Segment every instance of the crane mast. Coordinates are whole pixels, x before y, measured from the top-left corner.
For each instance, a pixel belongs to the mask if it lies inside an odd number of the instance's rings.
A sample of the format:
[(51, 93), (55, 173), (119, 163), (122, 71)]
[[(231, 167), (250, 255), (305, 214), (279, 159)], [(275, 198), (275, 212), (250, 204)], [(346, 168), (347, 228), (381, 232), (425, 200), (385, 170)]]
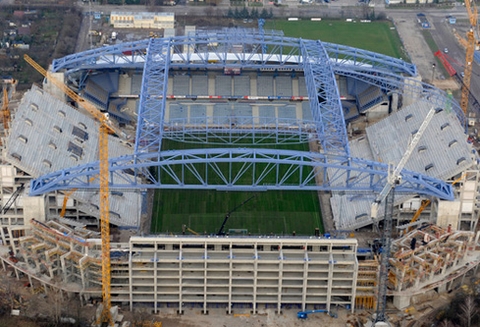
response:
[(108, 178), (109, 174), (108, 163), (108, 126), (102, 123), (100, 126), (99, 141), (99, 154), (100, 176), (100, 199), (99, 203), (100, 211), (101, 233), (102, 245), (102, 291), (103, 309), (100, 318), (102, 322), (106, 322), (113, 326), (113, 320), (111, 314), (111, 272), (110, 249), (109, 203), (109, 187)]
[(465, 4), (470, 23), (470, 29), (466, 34), (467, 38), (466, 47), (466, 60), (465, 64), (463, 82), (461, 90), (461, 98), (460, 105), (463, 111), (467, 117), (469, 97), (471, 78), (472, 71), (473, 67), (474, 54), (476, 43), (475, 34), (475, 30), (477, 27), (477, 19), (478, 11), (474, 1), (466, 0)]
[(378, 208), (381, 202), (385, 201), (385, 207), (384, 226), (382, 236), (382, 250), (380, 262), (379, 281), (376, 313), (375, 324), (386, 322), (386, 301), (387, 291), (388, 271), (391, 241), (394, 201), (395, 186), (401, 182), (401, 173), (407, 162), (435, 114), (444, 109), (431, 107), (420, 127), (413, 137), (399, 163), (395, 168), (389, 166), (389, 171), (386, 184), (375, 200), (372, 204), (371, 213), (372, 219), (377, 219)]
[(102, 263), (102, 292), (103, 308), (98, 323), (106, 323), (112, 327), (114, 323), (111, 314), (111, 271), (110, 248), (109, 204), (109, 186), (108, 179), (109, 175), (108, 162), (108, 135), (113, 134), (122, 135), (110, 123), (106, 117), (92, 104), (81, 97), (69, 88), (62, 82), (54, 78), (42, 67), (29, 56), (25, 54), (23, 59), (28, 63), (53, 84), (60, 88), (63, 92), (83, 108), (89, 112), (91, 116), (99, 122), (99, 156), (100, 198), (99, 202), (100, 212), (101, 237)]
[[(3, 121), (4, 133), (5, 137), (7, 135), (7, 131), (9, 127), (10, 117), (10, 113), (8, 105), (9, 103), (7, 85), (3, 85), (3, 93), (2, 112)], [(0, 138), (0, 145), (2, 145), (2, 141)]]

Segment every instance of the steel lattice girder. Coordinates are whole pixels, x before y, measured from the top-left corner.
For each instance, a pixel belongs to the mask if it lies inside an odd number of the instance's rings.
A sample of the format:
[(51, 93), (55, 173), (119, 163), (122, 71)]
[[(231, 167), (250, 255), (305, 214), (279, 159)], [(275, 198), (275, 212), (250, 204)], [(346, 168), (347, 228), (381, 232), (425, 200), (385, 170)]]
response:
[(135, 153), (144, 152), (161, 152), (161, 144), (166, 104), (166, 97), (170, 59), (170, 48), (169, 43), (161, 39), (152, 39), (149, 45), (144, 69), (137, 124), (135, 148)]
[(411, 76), (417, 76), (417, 70), (415, 65), (404, 61), (403, 60), (394, 58), (381, 54), (361, 49), (353, 48), (348, 46), (324, 42), (323, 45), (334, 65), (344, 65), (362, 67), (371, 67), (378, 70), (407, 74)]
[[(255, 121), (256, 117), (236, 117), (210, 117), (206, 120), (205, 117), (197, 117), (170, 119), (168, 123), (164, 123), (163, 138), (186, 143), (207, 144), (228, 144), (242, 146), (256, 144), (268, 145), (283, 144), (292, 144), (305, 143), (313, 141), (316, 130), (315, 122), (309, 120), (281, 119), (270, 117), (262, 117), (261, 124)], [(220, 129), (219, 126), (229, 126), (229, 129)]]
[[(129, 51), (141, 53), (140, 59), (132, 61), (131, 66), (136, 67), (141, 62), (145, 63), (139, 112), (135, 155), (110, 160), (110, 188), (184, 188), (252, 190), (259, 189), (296, 189), (366, 191), (378, 191), (383, 187), (388, 170), (386, 165), (349, 157), (342, 109), (338, 102), (338, 91), (334, 93), (335, 79), (332, 69), (336, 70), (372, 81), (385, 75), (381, 83), (387, 84), (388, 77), (396, 76), (395, 80), (401, 80), (400, 76), (383, 70), (392, 67), (398, 72), (411, 74), (413, 69), (398, 59), (379, 56), (368, 59), (368, 53), (350, 47), (352, 61), (330, 60), (332, 50), (326, 50), (320, 41), (305, 41), (284, 37), (278, 34), (265, 35), (255, 34), (248, 39), (248, 32), (244, 35), (251, 45), (257, 45), (260, 53), (253, 55), (245, 51), (246, 40), (242, 44), (241, 54), (229, 53), (226, 49), (241, 42), (236, 28), (232, 34), (225, 32), (206, 37), (190, 36), (165, 39), (152, 39), (145, 43), (134, 43), (104, 48), (66, 57), (54, 69), (80, 70), (85, 68), (118, 67), (125, 65), (124, 53)], [(161, 152), (161, 143), (165, 127), (163, 119), (165, 107), (168, 70), (172, 67), (198, 67), (209, 68), (226, 63), (238, 59), (241, 67), (303, 68), (304, 63), (308, 91), (313, 103), (311, 107), (317, 134), (332, 140), (322, 140), (323, 150), (327, 151), (328, 158), (324, 154), (262, 149), (249, 150), (243, 149), (190, 150)], [(32, 181), (32, 194), (68, 188), (99, 188), (96, 184), (89, 183), (89, 176), (98, 174), (98, 162), (51, 174)], [(404, 172), (405, 176), (397, 191), (423, 194), (448, 199), (453, 199), (451, 187), (443, 182), (414, 172)], [(281, 170), (284, 174), (276, 173), (274, 185), (265, 185), (265, 176)], [(261, 48), (266, 45), (276, 50), (277, 54), (263, 54)], [(251, 168), (252, 178), (247, 182), (241, 178)], [(212, 58), (209, 47), (213, 45), (217, 41), (217, 50)], [(232, 165), (244, 162), (243, 168), (232, 170)], [(369, 69), (376, 72), (367, 74), (359, 71)], [(204, 50), (200, 51), (197, 41), (203, 45)], [(350, 48), (341, 48), (345, 55)], [(185, 172), (194, 181), (186, 180)], [(227, 170), (220, 169), (226, 164)], [(169, 177), (166, 182), (161, 179)]]
[[(301, 39), (285, 37), (280, 33), (273, 31), (261, 33), (257, 30), (235, 29), (233, 33), (227, 30), (222, 32), (198, 31), (196, 35), (190, 36), (179, 36), (166, 39), (154, 39), (163, 42), (168, 42), (172, 47), (172, 60), (171, 67), (191, 68), (222, 67), (226, 64), (228, 55), (229, 66), (248, 67), (254, 68), (265, 67), (297, 69), (302, 65), (300, 50)], [(150, 40), (128, 42), (117, 45), (104, 47), (74, 54), (58, 59), (53, 60), (52, 67), (53, 73), (63, 69), (68, 72), (83, 69), (93, 69), (126, 67), (137, 68), (143, 66), (145, 59), (145, 54)], [(331, 60), (341, 65), (367, 67), (415, 76), (417, 74), (415, 65), (404, 62), (403, 60), (351, 47), (329, 43), (322, 43)], [(239, 52), (228, 52), (232, 47), (241, 45), (244, 50)], [(268, 49), (270, 53), (263, 53), (263, 49)]]
[[(285, 150), (257, 149), (191, 149), (180, 151), (166, 151), (159, 153), (141, 153), (109, 160), (109, 182), (112, 189), (209, 189), (238, 191), (299, 190), (365, 192), (379, 192), (385, 184), (388, 173), (388, 165), (344, 156), (325, 155), (320, 153)], [(52, 173), (31, 181), (31, 195), (36, 195), (57, 190), (76, 188), (83, 189), (98, 189), (98, 182), (94, 177), (99, 174), (98, 161), (88, 164)], [(416, 193), (448, 200), (453, 200), (454, 194), (451, 185), (431, 177), (415, 172), (403, 170), (401, 184), (395, 187), (397, 192)]]
[(329, 62), (327, 54), (320, 41), (303, 41), (301, 49), (304, 60), (304, 72), (311, 110), (317, 129), (318, 139), (322, 145), (322, 151), (331, 154), (349, 155), (350, 154), (346, 129), (340, 97), (332, 68)]
[(146, 40), (124, 43), (116, 45), (89, 50), (69, 55), (62, 58), (56, 59), (53, 60), (51, 68), (52, 72), (57, 72), (60, 70), (75, 71), (76, 70), (110, 68), (118, 68), (124, 66), (132, 68), (136, 68), (143, 67), (145, 61), (144, 56), (150, 40)]

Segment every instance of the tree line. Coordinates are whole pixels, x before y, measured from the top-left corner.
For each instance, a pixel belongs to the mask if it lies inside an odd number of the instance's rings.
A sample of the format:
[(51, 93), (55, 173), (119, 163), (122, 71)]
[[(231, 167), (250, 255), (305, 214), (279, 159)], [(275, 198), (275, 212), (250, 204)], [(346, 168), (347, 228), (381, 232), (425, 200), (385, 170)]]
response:
[(264, 8), (260, 11), (256, 8), (252, 8), (250, 11), (245, 7), (243, 7), (240, 11), (236, 6), (234, 10), (233, 11), (230, 7), (227, 13), (227, 18), (242, 19), (256, 19), (261, 18), (266, 19), (273, 18), (273, 12), (271, 7), (268, 11)]

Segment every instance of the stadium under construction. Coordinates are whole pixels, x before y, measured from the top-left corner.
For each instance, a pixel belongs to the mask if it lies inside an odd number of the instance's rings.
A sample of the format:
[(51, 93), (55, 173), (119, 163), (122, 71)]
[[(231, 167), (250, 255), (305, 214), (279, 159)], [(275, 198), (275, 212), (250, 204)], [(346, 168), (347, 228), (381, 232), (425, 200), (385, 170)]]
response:
[[(189, 305), (207, 313), (210, 308), (224, 308), (229, 315), (238, 308), (247, 308), (255, 313), (270, 307), (281, 313), (283, 308), (294, 306), (306, 310), (342, 306), (354, 312), (356, 308), (372, 308), (377, 301), (378, 264), (371, 249), (354, 237), (355, 231), (372, 229), (383, 220), (383, 209), (373, 222), (370, 213), (372, 202), (388, 182), (391, 163), (398, 164), (432, 106), (443, 110), (435, 114), (409, 159), (396, 186), (395, 209), (392, 217), (398, 238), (392, 242), (388, 294), (399, 309), (409, 305), (411, 297), (429, 290), (443, 291), (478, 265), (478, 178), (476, 149), (468, 141), (467, 118), (456, 101), (443, 91), (422, 82), (413, 64), (380, 54), (336, 44), (286, 37), (281, 32), (245, 29), (191, 30), (187, 35), (132, 42), (90, 50), (54, 60), (48, 72), (105, 113), (122, 132), (109, 138), (110, 223), (131, 234), (111, 243), (111, 302), (134, 309), (138, 305), (157, 313), (172, 307), (180, 313)], [(90, 227), (99, 219), (99, 132), (94, 119), (68, 100), (48, 79), (41, 87), (33, 85), (12, 114), (11, 128), (3, 130), (1, 178), (1, 235), (3, 268), (28, 277), (31, 284), (55, 287), (80, 295), (83, 300), (101, 297), (101, 235)], [(269, 235), (144, 235), (151, 218), (151, 195), (154, 189), (187, 189), (229, 191), (316, 190), (321, 197), (325, 234), (285, 236)], [(264, 147), (268, 144), (308, 143), (309, 151), (281, 150)], [(164, 149), (162, 145), (166, 139), (193, 145), (188, 149)], [(411, 219), (425, 200), (431, 202), (418, 219)], [(216, 147), (197, 149), (197, 144), (214, 143)], [(336, 231), (347, 231), (347, 237), (333, 237)], [(412, 247), (412, 240), (423, 240)]]

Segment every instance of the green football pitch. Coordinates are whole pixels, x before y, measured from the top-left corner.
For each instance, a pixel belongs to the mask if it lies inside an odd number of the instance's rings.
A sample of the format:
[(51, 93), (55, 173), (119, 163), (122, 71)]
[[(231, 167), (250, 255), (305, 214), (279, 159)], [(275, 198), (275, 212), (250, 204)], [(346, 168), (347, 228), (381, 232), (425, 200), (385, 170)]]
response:
[[(299, 235), (314, 234), (316, 228), (323, 231), (317, 192), (305, 191), (282, 191), (246, 192), (230, 192), (203, 190), (157, 190), (154, 198), (152, 218), (152, 233), (170, 233), (177, 234), (181, 233), (183, 224), (200, 234), (206, 233), (208, 234), (217, 233), (226, 215), (230, 212), (230, 216), (223, 231), (230, 233), (251, 234), (269, 234), (282, 235), (295, 233)], [(193, 145), (165, 140), (163, 144), (165, 149), (182, 149), (191, 147)], [(308, 145), (304, 144), (267, 146), (269, 148), (299, 150), (308, 151)], [(232, 164), (232, 170), (237, 171), (241, 169), (242, 163)], [(195, 148), (210, 148), (216, 145), (198, 144)], [(274, 181), (274, 175), (267, 174), (265, 182)], [(162, 179), (162, 181), (172, 182), (170, 180)], [(188, 183), (189, 176), (185, 175)]]
[(406, 60), (408, 57), (402, 49), (402, 43), (398, 33), (391, 22), (387, 21), (374, 21), (369, 23), (351, 22), (347, 22), (343, 20), (330, 20), (312, 21), (308, 20), (290, 21), (284, 19), (282, 20), (268, 20), (265, 25), (265, 30), (282, 30), (285, 36), (302, 38), (340, 44), (367, 50)]
[[(240, 192), (231, 192), (188, 190), (157, 190), (154, 198), (152, 220), (152, 232), (181, 234), (183, 225), (200, 234), (212, 234), (218, 231), (227, 213), (233, 210), (225, 226), (224, 231), (232, 233), (290, 235), (294, 232), (298, 235), (312, 235), (316, 227), (323, 233), (323, 228), (317, 192), (294, 191)], [(283, 19), (279, 20), (266, 21), (265, 29), (283, 30), (286, 36), (299, 37), (306, 39), (318, 39), (323, 41), (346, 45), (372, 51), (398, 58), (407, 58), (402, 51), (400, 38), (390, 22), (377, 22), (365, 23), (334, 20), (310, 21), (289, 21)], [(192, 146), (179, 143), (164, 142), (165, 149), (179, 149)], [(305, 145), (286, 148), (308, 151)]]
[(182, 224), (200, 234), (208, 234), (217, 233), (227, 213), (238, 207), (238, 209), (231, 213), (223, 231), (230, 234), (272, 234), (279, 235), (296, 233), (299, 235), (314, 234), (315, 228), (321, 228), (320, 211), (316, 192), (292, 191), (287, 192), (279, 191), (270, 191), (253, 193), (249, 192), (192, 191), (188, 190), (175, 191), (169, 190), (158, 190), (155, 195), (153, 216), (157, 218), (152, 221), (152, 231), (179, 234), (182, 230)]

